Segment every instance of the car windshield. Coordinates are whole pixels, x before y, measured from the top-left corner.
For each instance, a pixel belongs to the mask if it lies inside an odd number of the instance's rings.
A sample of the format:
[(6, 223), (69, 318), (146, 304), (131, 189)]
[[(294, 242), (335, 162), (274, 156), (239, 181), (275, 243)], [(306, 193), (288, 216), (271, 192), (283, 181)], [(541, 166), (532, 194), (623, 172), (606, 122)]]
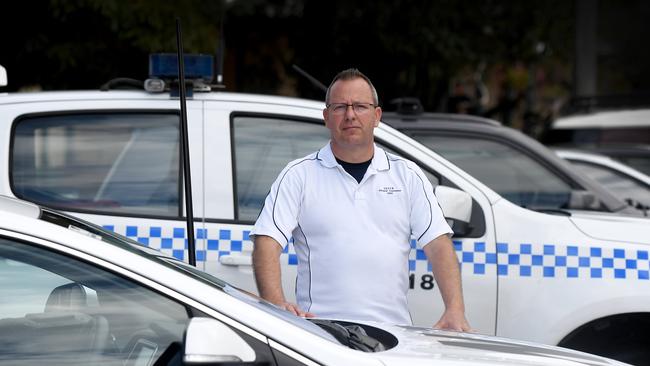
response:
[(522, 207), (537, 209), (553, 209), (570, 208), (572, 190), (571, 186), (539, 162), (518, 150), (501, 142), (476, 138), (433, 134), (429, 133), (417, 133), (412, 136), (417, 140), (449, 160), (510, 201)]
[(569, 159), (573, 165), (577, 167), (579, 171), (585, 174), (600, 183), (618, 197), (623, 200), (629, 203), (636, 202), (640, 204), (644, 207), (650, 207), (650, 187), (635, 179), (618, 171), (605, 166), (584, 161)]
[(316, 325), (300, 317), (295, 316), (288, 312), (266, 301), (255, 295), (237, 288), (216, 277), (211, 275), (173, 257), (168, 256), (163, 253), (145, 246), (128, 238), (105, 229), (99, 226), (57, 211), (42, 208), (41, 219), (108, 243), (115, 245), (159, 263), (216, 288), (273, 316), (280, 318), (309, 332), (336, 343), (340, 343), (332, 335)]

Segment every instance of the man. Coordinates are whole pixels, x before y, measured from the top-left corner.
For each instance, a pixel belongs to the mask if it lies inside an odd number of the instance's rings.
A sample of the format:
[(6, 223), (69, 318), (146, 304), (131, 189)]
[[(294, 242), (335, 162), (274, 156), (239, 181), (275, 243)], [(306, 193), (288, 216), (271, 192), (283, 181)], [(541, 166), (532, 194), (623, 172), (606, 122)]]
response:
[[(331, 141), (320, 150), (288, 164), (273, 185), (251, 235), (254, 239), (253, 264), (258, 290), (263, 298), (299, 316), (315, 316), (355, 320), (368, 320), (398, 324), (412, 324), (406, 300), (408, 288), (408, 259), (411, 237), (415, 237), (430, 261), (446, 307), (444, 314), (434, 327), (468, 332), (469, 326), (465, 316), (458, 264), (450, 237), (452, 233), (434, 196), (432, 187), (423, 173), (414, 163), (386, 152), (374, 144), (373, 129), (378, 126), (382, 114), (376, 90), (368, 78), (356, 69), (348, 69), (338, 74), (328, 88), (323, 116), (331, 135)], [(291, 237), (299, 260), (296, 287), (297, 305), (287, 302), (282, 291), (279, 256)]]

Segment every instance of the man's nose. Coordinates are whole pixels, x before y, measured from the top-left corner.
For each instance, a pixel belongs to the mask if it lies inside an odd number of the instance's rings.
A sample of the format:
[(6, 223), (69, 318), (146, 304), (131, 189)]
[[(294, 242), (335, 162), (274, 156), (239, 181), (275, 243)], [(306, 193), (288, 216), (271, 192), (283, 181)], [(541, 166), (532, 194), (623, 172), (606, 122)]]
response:
[(354, 110), (353, 105), (347, 105), (344, 116), (345, 116), (346, 119), (352, 119), (356, 118), (356, 114)]

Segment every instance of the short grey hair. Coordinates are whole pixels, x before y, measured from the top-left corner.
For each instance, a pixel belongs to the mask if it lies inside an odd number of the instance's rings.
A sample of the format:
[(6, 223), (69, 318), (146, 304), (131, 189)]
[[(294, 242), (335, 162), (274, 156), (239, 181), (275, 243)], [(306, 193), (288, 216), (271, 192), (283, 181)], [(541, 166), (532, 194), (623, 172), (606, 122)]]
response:
[(335, 82), (342, 80), (351, 80), (359, 78), (363, 79), (369, 86), (371, 90), (373, 99), (373, 103), (378, 106), (379, 102), (378, 94), (374, 86), (368, 77), (357, 69), (355, 68), (349, 68), (338, 73), (334, 78), (327, 89), (326, 93), (325, 102), (328, 105), (330, 100), (330, 95), (331, 89)]

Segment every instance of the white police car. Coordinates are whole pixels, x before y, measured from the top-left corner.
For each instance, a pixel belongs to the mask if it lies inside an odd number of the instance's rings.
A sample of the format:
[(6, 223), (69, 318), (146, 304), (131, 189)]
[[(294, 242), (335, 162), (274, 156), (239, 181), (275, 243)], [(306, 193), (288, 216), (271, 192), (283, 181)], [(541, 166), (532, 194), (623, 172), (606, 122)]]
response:
[[(595, 210), (534, 210), (516, 205), (431, 150), (383, 123), (375, 132), (378, 145), (417, 162), (437, 187), (435, 192), (456, 232), (454, 241), (461, 265), (468, 320), (481, 333), (529, 340), (597, 352), (630, 361), (650, 359), (650, 338), (637, 336), (650, 332), (650, 220), (597, 211), (599, 204), (585, 205)], [(0, 193), (64, 210), (182, 260), (187, 260), (179, 136), (179, 102), (167, 93), (153, 93), (142, 90), (112, 90), (104, 91), (50, 92), (0, 95)], [(286, 163), (321, 148), (330, 136), (321, 119), (324, 103), (290, 98), (219, 92), (197, 93), (187, 101), (198, 267), (250, 292), (256, 292), (251, 267), (252, 244), (248, 235), (273, 180)], [(415, 249), (411, 252), (409, 302), (415, 325), (432, 326), (444, 307), (423, 251)], [(294, 294), (297, 257), (290, 245), (282, 256), (283, 284), (286, 295)], [(584, 202), (588, 195), (575, 195)]]
[(367, 323), (354, 323), (321, 319), (307, 320), (299, 318), (182, 262), (66, 215), (28, 203), (0, 196), (0, 292), (0, 365), (360, 365), (585, 365), (598, 366), (623, 364), (615, 361), (571, 350), (487, 336)]

